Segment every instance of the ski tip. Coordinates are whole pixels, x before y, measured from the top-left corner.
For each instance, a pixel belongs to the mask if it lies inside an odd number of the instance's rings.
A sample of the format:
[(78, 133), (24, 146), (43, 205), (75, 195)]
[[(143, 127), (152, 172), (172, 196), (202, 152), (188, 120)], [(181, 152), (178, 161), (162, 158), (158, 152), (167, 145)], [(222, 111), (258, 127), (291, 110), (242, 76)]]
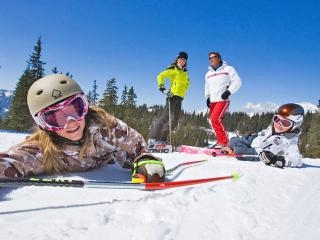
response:
[(235, 181), (237, 180), (241, 177), (239, 173), (235, 172), (231, 174), (232, 180)]

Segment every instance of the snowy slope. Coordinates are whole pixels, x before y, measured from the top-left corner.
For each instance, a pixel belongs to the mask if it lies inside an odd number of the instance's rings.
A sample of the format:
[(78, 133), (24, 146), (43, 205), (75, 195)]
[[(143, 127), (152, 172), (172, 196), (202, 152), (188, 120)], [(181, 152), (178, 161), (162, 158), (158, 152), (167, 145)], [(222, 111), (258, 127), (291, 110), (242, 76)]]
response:
[[(199, 159), (208, 158), (208, 162), (200, 165), (185, 168), (173, 175), (170, 179), (181, 180), (191, 178), (200, 178), (227, 175), (236, 171), (243, 175), (236, 183), (230, 180), (203, 184), (196, 187), (155, 191), (87, 189), (39, 187), (25, 187), (17, 189), (0, 188), (0, 239), (12, 240), (23, 239), (73, 239), (77, 240), (88, 239), (130, 239), (134, 240), (209, 239), (229, 240), (284, 239), (296, 240), (305, 239), (312, 240), (320, 239), (319, 217), (320, 213), (319, 201), (320, 197), (320, 159), (302, 159), (307, 165), (301, 169), (279, 169), (266, 166), (259, 162), (242, 162), (232, 158), (224, 157), (215, 158), (204, 155), (190, 155), (174, 153), (158, 155), (163, 158), (168, 169), (180, 162)], [(105, 180), (129, 180), (129, 173), (119, 168), (115, 164), (89, 172), (68, 174), (67, 178)], [(0, 132), (0, 151), (23, 139), (26, 135), (12, 133)]]

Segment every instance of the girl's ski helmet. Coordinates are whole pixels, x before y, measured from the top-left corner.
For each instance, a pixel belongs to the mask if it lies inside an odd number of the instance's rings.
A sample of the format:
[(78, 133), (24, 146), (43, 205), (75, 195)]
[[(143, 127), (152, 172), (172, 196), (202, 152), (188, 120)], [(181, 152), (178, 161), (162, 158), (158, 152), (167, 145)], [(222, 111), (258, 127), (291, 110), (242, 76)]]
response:
[(28, 91), (27, 100), (28, 107), (31, 114), (34, 120), (37, 113), (42, 110), (48, 107), (69, 97), (79, 93), (83, 94), (83, 90), (80, 87), (77, 82), (65, 75), (59, 74), (51, 74), (40, 79), (34, 82), (31, 86)]
[(295, 128), (300, 128), (303, 121), (304, 113), (304, 109), (301, 105), (293, 103), (289, 103), (287, 104), (282, 105), (277, 109), (276, 114), (277, 114), (288, 119), (294, 123), (292, 127), (291, 131), (297, 129)]

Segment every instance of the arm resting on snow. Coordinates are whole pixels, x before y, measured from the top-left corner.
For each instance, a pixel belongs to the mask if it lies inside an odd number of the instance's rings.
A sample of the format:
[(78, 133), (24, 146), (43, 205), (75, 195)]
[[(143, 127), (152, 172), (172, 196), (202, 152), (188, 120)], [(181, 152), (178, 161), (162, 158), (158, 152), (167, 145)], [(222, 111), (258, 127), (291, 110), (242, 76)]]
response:
[(22, 177), (32, 175), (36, 175), (44, 172), (44, 167), (42, 159), (42, 154), (40, 149), (37, 145), (33, 144), (19, 144), (21, 145), (16, 145), (11, 148), (6, 152), (0, 153), (0, 177)]
[(276, 157), (280, 157), (284, 158), (284, 167), (299, 167), (303, 166), (302, 157), (299, 150), (298, 145), (298, 136), (292, 137), (293, 138), (288, 138), (282, 135), (273, 135), (261, 143), (261, 152), (266, 151), (264, 152), (269, 152)]

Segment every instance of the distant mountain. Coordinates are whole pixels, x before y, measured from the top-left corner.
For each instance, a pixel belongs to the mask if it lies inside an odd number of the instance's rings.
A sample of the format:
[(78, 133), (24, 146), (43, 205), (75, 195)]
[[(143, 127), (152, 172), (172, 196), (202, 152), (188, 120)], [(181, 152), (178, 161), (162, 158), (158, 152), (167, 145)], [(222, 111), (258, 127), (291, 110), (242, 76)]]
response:
[(261, 103), (254, 104), (250, 102), (248, 102), (238, 111), (241, 112), (245, 112), (251, 114), (260, 113), (264, 113), (273, 112), (277, 109), (279, 105), (275, 103), (271, 102)]
[(4, 118), (9, 110), (10, 107), (12, 102), (13, 96), (13, 90), (10, 90), (0, 89), (0, 114), (1, 118)]
[[(240, 112), (245, 112), (251, 115), (258, 113), (264, 113), (271, 112), (275, 112), (280, 105), (272, 102), (260, 103), (254, 104), (250, 102), (247, 103), (247, 104), (243, 106), (240, 110)], [(305, 112), (310, 112), (314, 113), (315, 112), (319, 112), (319, 108), (315, 105), (310, 103), (304, 102), (300, 103), (296, 103), (302, 106), (304, 108)]]
[[(255, 104), (249, 102), (246, 104), (237, 111), (235, 112), (244, 112), (251, 116), (252, 115), (258, 113), (262, 113), (275, 112), (280, 105), (272, 102), (259, 103)], [(300, 103), (296, 103), (299, 104), (304, 108), (305, 112), (312, 112), (312, 113), (320, 111), (318, 107), (315, 105), (310, 103), (304, 102)], [(207, 112), (207, 109), (204, 109), (197, 112), (198, 114)]]

